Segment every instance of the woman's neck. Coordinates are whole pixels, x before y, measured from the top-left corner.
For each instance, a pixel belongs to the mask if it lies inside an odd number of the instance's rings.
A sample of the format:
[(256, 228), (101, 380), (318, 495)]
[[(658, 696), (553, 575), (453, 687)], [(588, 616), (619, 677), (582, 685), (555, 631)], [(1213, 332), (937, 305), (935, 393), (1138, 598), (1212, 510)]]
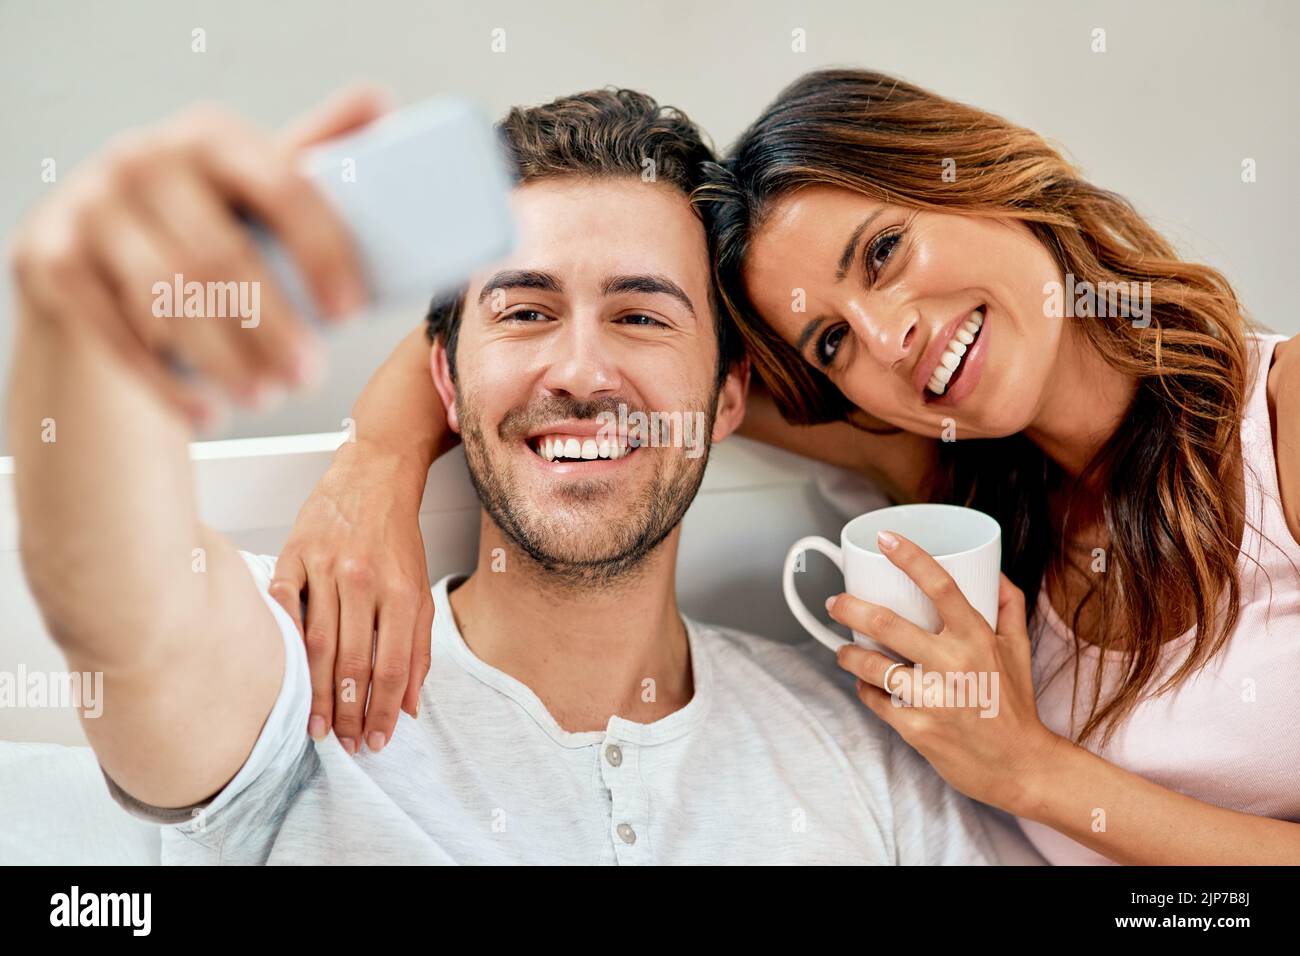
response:
[(1117, 430), (1127, 414), (1136, 393), (1137, 379), (1112, 368), (1073, 324), (1067, 322), (1050, 379), (1051, 384), (1025, 433), (1038, 447), (1068, 475), (1078, 477)]

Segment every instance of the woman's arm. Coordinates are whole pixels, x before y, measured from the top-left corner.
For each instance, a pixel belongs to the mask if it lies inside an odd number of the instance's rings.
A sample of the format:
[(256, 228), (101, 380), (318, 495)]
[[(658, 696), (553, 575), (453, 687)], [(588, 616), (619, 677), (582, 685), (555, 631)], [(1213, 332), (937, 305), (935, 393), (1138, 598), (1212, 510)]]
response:
[(1300, 544), (1300, 335), (1275, 346), (1274, 359), (1266, 385), (1266, 393), (1274, 432), (1273, 437), (1282, 507), (1286, 522), (1294, 540)]
[[(926, 632), (888, 609), (840, 593), (827, 605), (832, 618), (918, 665), (890, 671), (893, 658), (860, 645), (840, 648), (838, 664), (858, 677), (858, 696), (869, 709), (900, 733), (952, 786), (972, 798), (1046, 825), (1117, 862), (1150, 865), (1295, 863), (1300, 860), (1300, 825), (1216, 807), (1170, 790), (1112, 764), (1047, 728), (1038, 717), (1024, 595), (1004, 575), (1000, 583), (997, 627), (993, 630), (970, 604), (946, 570), (921, 548), (900, 535), (880, 536), (880, 552), (912, 579), (937, 607), (945, 627), (938, 633)], [(972, 700), (959, 677), (978, 675), (981, 689)]]
[(937, 440), (905, 432), (880, 435), (840, 422), (809, 426), (792, 425), (782, 417), (769, 392), (755, 376), (751, 381), (745, 416), (739, 431), (743, 436), (863, 474), (873, 480), (895, 501), (904, 502), (923, 500), (928, 479), (937, 460)]
[(1004, 808), (1016, 815), (1042, 823), (1118, 863), (1133, 865), (1294, 865), (1300, 862), (1300, 825), (1214, 806), (1168, 789), (1113, 764), (1060, 736), (1021, 780), (1019, 791)]
[(313, 701), (308, 730), (315, 739), (322, 739), (332, 725), (344, 747), (355, 753), (364, 742), (374, 751), (390, 740), (401, 708), (415, 715), (420, 688), (428, 671), (430, 632), (433, 610), (418, 516), (428, 470), (433, 460), (455, 445), (457, 439), (447, 426), (445, 410), (431, 380), (428, 343), (422, 327), (407, 335), (368, 383), (353, 409), (354, 439), (339, 447), (331, 466), (301, 510), (290, 537), (278, 560), (271, 592), (297, 622), (306, 642), (312, 678)]

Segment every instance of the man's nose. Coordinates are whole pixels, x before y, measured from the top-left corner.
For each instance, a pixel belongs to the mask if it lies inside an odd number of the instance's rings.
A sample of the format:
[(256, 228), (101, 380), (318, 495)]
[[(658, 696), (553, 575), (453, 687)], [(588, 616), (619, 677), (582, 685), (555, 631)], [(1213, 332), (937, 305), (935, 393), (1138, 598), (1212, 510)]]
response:
[(574, 319), (549, 345), (542, 385), (552, 394), (569, 396), (578, 400), (586, 400), (618, 390), (622, 385), (614, 350), (611, 344), (603, 340), (601, 322)]
[(844, 314), (854, 333), (865, 346), (870, 356), (884, 368), (893, 368), (909, 356), (918, 342), (919, 312), (906, 303), (893, 301), (883, 297), (852, 296), (844, 304)]

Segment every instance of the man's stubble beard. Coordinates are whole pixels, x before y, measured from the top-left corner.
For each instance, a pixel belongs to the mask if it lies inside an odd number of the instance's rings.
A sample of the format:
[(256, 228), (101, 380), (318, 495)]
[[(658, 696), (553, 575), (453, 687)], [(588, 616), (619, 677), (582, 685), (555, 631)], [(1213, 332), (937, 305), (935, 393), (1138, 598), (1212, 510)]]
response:
[[(462, 438), (470, 477), (482, 505), (506, 538), (556, 583), (579, 589), (607, 586), (634, 574), (684, 517), (701, 484), (710, 447), (717, 395), (706, 406), (703, 454), (693, 460), (686, 457), (684, 448), (665, 449), (669, 454), (680, 452), (685, 468), (660, 468), (651, 484), (616, 519), (608, 520), (595, 533), (611, 535), (601, 553), (584, 556), (563, 552), (545, 517), (532, 511), (517, 488), (511, 471), (492, 467), (476, 409), (457, 384), (457, 406), (460, 412)], [(529, 423), (544, 424), (564, 418), (593, 419), (602, 412), (617, 413), (618, 399), (589, 402), (554, 399), (539, 407), (509, 412), (499, 427), (499, 438), (506, 447), (526, 432)], [(576, 505), (616, 493), (613, 481), (597, 479), (573, 483), (564, 490), (565, 497)], [(652, 448), (636, 451), (640, 454), (666, 451)]]

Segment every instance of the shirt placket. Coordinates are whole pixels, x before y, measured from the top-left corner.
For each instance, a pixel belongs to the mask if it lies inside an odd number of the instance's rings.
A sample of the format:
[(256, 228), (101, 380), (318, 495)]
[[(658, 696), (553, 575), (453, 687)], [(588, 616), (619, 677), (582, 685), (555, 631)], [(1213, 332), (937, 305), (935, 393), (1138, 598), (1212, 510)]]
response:
[(638, 745), (619, 739), (615, 734), (607, 734), (601, 748), (600, 763), (601, 775), (610, 796), (612, 812), (610, 837), (619, 865), (643, 865), (652, 862), (649, 834), (649, 800), (640, 775), (639, 760), (640, 749)]

